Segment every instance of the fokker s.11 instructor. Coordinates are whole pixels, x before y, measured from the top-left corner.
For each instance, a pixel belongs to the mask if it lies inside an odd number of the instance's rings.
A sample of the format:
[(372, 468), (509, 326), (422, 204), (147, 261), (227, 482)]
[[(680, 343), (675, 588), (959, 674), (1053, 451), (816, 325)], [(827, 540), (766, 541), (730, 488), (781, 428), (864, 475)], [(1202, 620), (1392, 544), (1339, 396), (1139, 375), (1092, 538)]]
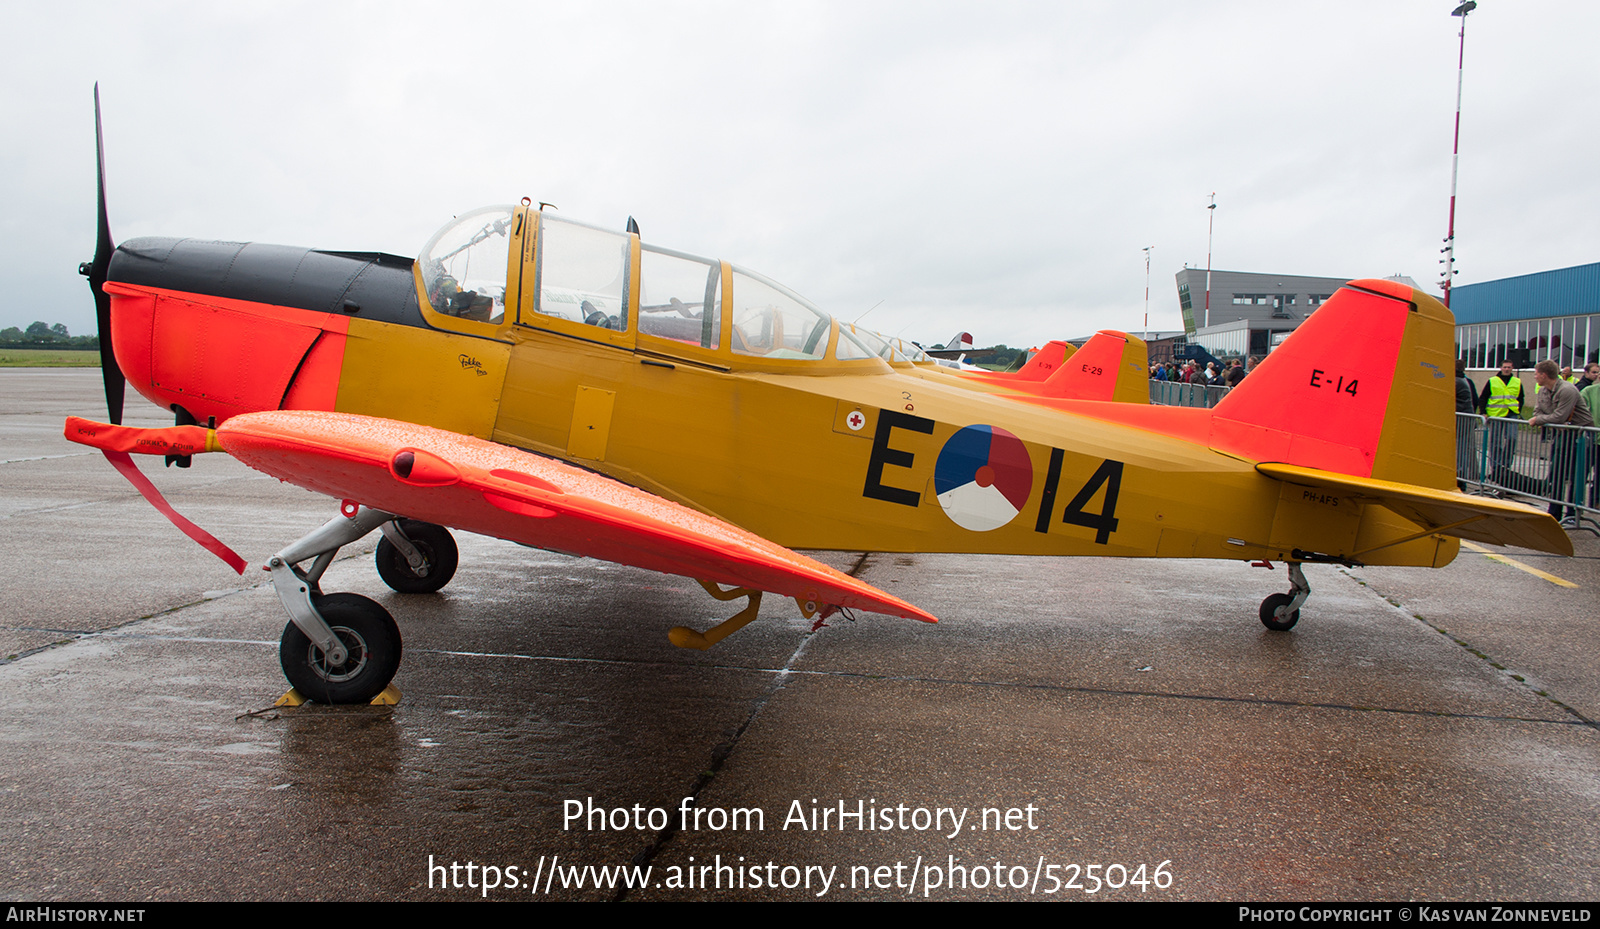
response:
[[(743, 612), (706, 632), (674, 628), (673, 643), (705, 648), (754, 617), (763, 590), (792, 598), (806, 617), (852, 608), (931, 620), (925, 611), (789, 549), (1284, 560), (1293, 590), (1266, 598), (1259, 618), (1273, 630), (1293, 627), (1307, 594), (1303, 562), (1444, 566), (1464, 538), (1571, 554), (1568, 537), (1545, 512), (1455, 492), (1451, 314), (1433, 298), (1391, 281), (1356, 281), (1343, 288), (1213, 410), (1114, 401), (1114, 394), (991, 392), (911, 371), (892, 349), (861, 338), (784, 286), (734, 264), (645, 244), (638, 235), (570, 221), (524, 202), (463, 213), (436, 234), (416, 258), (174, 238), (142, 238), (111, 246), (101, 154), (98, 251), (84, 267), (97, 301), (111, 420), (120, 420), (123, 379), (177, 418), (169, 429), (137, 429), (70, 419), (67, 437), (101, 448), (136, 484), (143, 480), (126, 452), (154, 452), (186, 465), (189, 454), (220, 449), (273, 476), (344, 500), (340, 514), (266, 563), (290, 619), (279, 651), (287, 677), (307, 698), (365, 702), (385, 691), (401, 659), (399, 630), (381, 604), (350, 594), (323, 594), (317, 582), (338, 548), (380, 528), (379, 573), (397, 591), (430, 592), (447, 584), (458, 556), (446, 526), (692, 577), (718, 598), (749, 597)], [(1079, 353), (1063, 361), (1085, 378), (1120, 377)], [(170, 514), (188, 533), (231, 556), (203, 531)]]

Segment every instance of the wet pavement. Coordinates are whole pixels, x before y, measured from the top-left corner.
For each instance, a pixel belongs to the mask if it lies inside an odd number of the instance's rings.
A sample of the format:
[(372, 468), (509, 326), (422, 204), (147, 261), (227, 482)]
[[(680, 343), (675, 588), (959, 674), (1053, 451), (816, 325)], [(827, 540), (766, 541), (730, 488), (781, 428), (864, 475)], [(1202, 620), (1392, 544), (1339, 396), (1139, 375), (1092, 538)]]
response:
[[(406, 642), (399, 707), (265, 709), (284, 689), (276, 645), (287, 618), (258, 570), (240, 577), (176, 533), (96, 454), (60, 439), (61, 419), (99, 409), (97, 371), (0, 370), (0, 534), (5, 558), (0, 616), (0, 894), (13, 899), (675, 899), (1594, 899), (1600, 858), (1600, 678), (1592, 619), (1600, 572), (1600, 541), (1580, 533), (1575, 560), (1511, 552), (1515, 559), (1580, 585), (1571, 589), (1473, 553), (1440, 570), (1306, 568), (1314, 593), (1293, 633), (1270, 633), (1254, 618), (1261, 597), (1288, 586), (1284, 573), (1224, 562), (825, 554), (824, 559), (941, 616), (938, 627), (870, 615), (812, 632), (788, 602), (769, 597), (760, 620), (707, 653), (672, 649), (665, 632), (679, 623), (703, 628), (733, 613), (687, 580), (460, 535), (461, 571), (440, 595), (396, 595), (375, 576), (371, 540), (343, 551), (322, 586), (371, 596), (393, 612)], [(335, 513), (335, 503), (253, 473), (224, 456), (201, 456), (187, 472), (141, 463), (177, 508), (256, 563)], [(698, 829), (652, 830), (687, 797), (702, 811)], [(160, 411), (136, 398), (135, 424), (166, 425)], [(568, 803), (603, 812), (567, 821)], [(610, 886), (646, 869), (644, 887)]]

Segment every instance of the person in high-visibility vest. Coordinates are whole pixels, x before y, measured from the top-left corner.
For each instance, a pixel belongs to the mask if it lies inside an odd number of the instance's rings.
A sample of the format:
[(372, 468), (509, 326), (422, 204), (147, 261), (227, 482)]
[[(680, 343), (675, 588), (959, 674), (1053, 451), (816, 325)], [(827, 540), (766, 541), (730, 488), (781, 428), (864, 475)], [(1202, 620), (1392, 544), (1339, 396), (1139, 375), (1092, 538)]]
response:
[(1478, 399), (1479, 411), (1490, 417), (1509, 417), (1519, 418), (1523, 403), (1522, 381), (1516, 376), (1513, 362), (1507, 361), (1500, 366), (1500, 371), (1489, 378)]
[(1508, 360), (1501, 364), (1499, 372), (1488, 379), (1478, 401), (1478, 409), (1488, 417), (1487, 445), (1490, 458), (1491, 471), (1507, 468), (1511, 465), (1517, 437), (1516, 424), (1520, 419), (1524, 400), (1521, 382), (1515, 373), (1515, 366)]

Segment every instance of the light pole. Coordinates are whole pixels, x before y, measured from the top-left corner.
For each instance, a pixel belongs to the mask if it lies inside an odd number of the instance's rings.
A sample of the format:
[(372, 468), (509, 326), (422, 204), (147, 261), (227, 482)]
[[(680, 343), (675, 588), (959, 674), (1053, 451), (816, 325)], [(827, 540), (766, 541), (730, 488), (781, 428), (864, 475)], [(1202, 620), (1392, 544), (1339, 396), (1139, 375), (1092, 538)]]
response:
[(1465, 0), (1450, 15), (1461, 17), (1460, 46), (1458, 54), (1458, 87), (1452, 160), (1452, 171), (1448, 229), (1444, 242), (1443, 277), (1440, 285), (1443, 289), (1444, 305), (1449, 309), (1454, 275), (1454, 222), (1456, 206), (1459, 148), (1459, 136), (1463, 75), (1464, 71), (1464, 39), (1466, 18), (1477, 6), (1476, 0)]
[(1211, 195), (1212, 202), (1208, 207), (1208, 252), (1206, 278), (1206, 291), (1203, 327), (1209, 327), (1209, 308), (1211, 289), (1212, 242), (1214, 223), (1214, 212), (1216, 208), (1215, 191)]
[(1149, 287), (1151, 263), (1151, 256), (1154, 246), (1150, 246), (1143, 249), (1146, 259), (1146, 280), (1145, 297), (1144, 320), (1144, 338), (1147, 343), (1149, 335), (1148, 322)]

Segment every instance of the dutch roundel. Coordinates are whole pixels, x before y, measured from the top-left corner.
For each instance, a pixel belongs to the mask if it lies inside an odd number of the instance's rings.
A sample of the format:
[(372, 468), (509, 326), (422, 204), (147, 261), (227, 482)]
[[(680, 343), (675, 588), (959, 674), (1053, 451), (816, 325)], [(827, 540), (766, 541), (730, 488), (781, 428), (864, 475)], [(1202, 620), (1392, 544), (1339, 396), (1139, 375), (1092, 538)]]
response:
[(1018, 514), (1028, 499), (1033, 479), (1032, 461), (1022, 441), (1004, 429), (986, 425), (974, 425), (959, 430), (943, 445), (936, 462), (934, 483), (938, 501), (951, 520), (963, 528), (974, 531), (989, 531), (1006, 525)]

